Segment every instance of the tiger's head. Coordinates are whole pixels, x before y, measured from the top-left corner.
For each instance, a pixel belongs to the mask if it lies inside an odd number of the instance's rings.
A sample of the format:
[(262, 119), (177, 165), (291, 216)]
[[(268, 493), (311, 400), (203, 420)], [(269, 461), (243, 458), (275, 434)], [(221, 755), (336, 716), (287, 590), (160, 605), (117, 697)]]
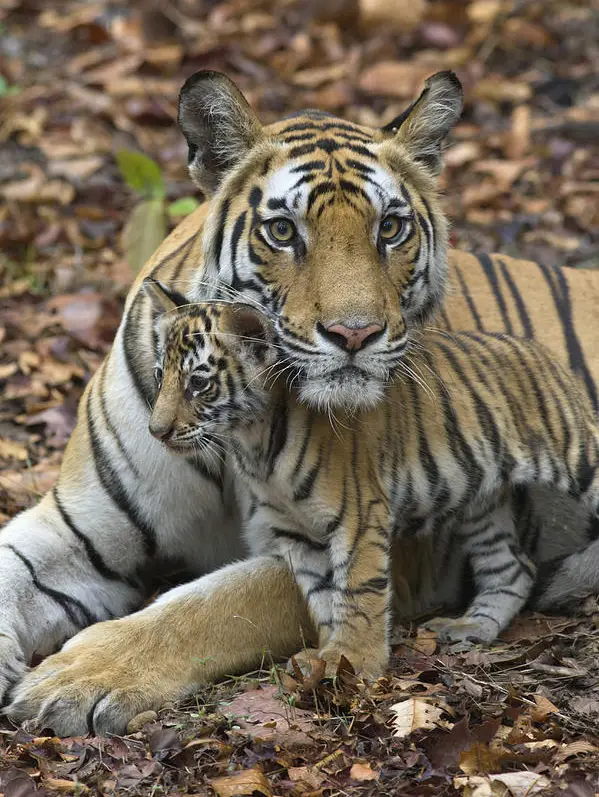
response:
[(274, 321), (281, 360), (295, 372), (300, 399), (319, 409), (330, 407), (361, 408), (376, 404), (401, 363), (411, 329), (422, 325), (443, 300), (446, 277), (447, 223), (439, 205), (437, 187), (443, 141), (462, 111), (462, 89), (452, 72), (440, 72), (429, 79), (422, 94), (401, 115), (381, 130), (360, 126), (318, 111), (307, 111), (269, 126), (262, 126), (238, 88), (221, 73), (206, 71), (190, 76), (180, 93), (179, 122), (189, 146), (189, 171), (195, 182), (211, 199), (211, 209), (203, 234), (206, 265), (202, 278), (214, 287), (211, 295), (232, 298), (252, 297)]
[(190, 304), (184, 297), (158, 282), (145, 280), (144, 287), (153, 304), (158, 342), (155, 372), (157, 391), (149, 424), (151, 434), (166, 445), (172, 452), (185, 455), (198, 454), (208, 461), (222, 457), (224, 444), (237, 426), (253, 423), (264, 414), (273, 397), (271, 376), (276, 360), (273, 325), (269, 319), (250, 305), (215, 301)]

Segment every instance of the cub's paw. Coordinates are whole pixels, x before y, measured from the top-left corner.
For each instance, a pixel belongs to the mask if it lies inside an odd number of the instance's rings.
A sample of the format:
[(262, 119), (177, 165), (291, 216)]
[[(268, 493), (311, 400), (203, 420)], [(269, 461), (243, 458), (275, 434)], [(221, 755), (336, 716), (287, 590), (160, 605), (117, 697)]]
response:
[(177, 657), (177, 651), (163, 647), (160, 638), (148, 633), (139, 620), (127, 619), (100, 623), (85, 630), (70, 640), (61, 651), (47, 658), (36, 668), (28, 673), (12, 692), (11, 701), (4, 712), (15, 723), (25, 723), (28, 728), (50, 728), (59, 736), (90, 734), (123, 733), (130, 719), (143, 711), (160, 708), (165, 702), (182, 698), (192, 689), (188, 679), (189, 671)]
[(11, 637), (0, 633), (0, 706), (10, 698), (11, 691), (22, 678), (27, 671), (27, 662), (19, 644)]
[(482, 618), (472, 618), (464, 616), (456, 618), (448, 618), (438, 617), (424, 623), (424, 627), (436, 633), (440, 644), (460, 644), (460, 649), (467, 649), (478, 643), (486, 643), (491, 642), (496, 638), (499, 626), (490, 619)]
[[(332, 678), (336, 677), (342, 657), (349, 661), (356, 673), (374, 680), (385, 672), (388, 661), (388, 651), (374, 653), (366, 656), (348, 648), (331, 644), (327, 645), (321, 649), (308, 648), (301, 651), (293, 657), (304, 673), (310, 673), (313, 667), (314, 660), (324, 660), (325, 668), (322, 677)], [(293, 672), (293, 666), (290, 660), (290, 667)]]

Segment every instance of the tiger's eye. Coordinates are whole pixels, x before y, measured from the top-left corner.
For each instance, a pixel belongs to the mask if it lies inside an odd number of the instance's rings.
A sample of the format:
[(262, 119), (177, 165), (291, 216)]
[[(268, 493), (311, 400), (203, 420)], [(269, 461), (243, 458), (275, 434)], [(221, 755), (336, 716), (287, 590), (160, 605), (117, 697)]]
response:
[(189, 387), (194, 397), (208, 391), (211, 385), (211, 378), (198, 374), (192, 374), (189, 380)]
[(158, 388), (160, 388), (162, 384), (163, 377), (163, 373), (162, 368), (158, 367), (160, 366), (155, 366), (154, 371), (154, 376), (155, 382)]
[(379, 235), (381, 239), (388, 242), (396, 238), (402, 231), (404, 222), (400, 217), (393, 215), (387, 215), (381, 222), (379, 230)]
[(268, 226), (269, 232), (273, 239), (282, 243), (288, 243), (295, 237), (296, 233), (295, 226), (288, 220), (281, 217), (270, 222)]

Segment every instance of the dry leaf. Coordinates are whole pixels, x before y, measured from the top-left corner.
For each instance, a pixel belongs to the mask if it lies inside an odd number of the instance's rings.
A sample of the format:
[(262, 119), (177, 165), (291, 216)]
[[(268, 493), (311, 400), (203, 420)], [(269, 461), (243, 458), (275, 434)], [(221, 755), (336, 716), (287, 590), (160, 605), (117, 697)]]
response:
[(139, 202), (134, 209), (122, 233), (121, 244), (127, 260), (132, 269), (136, 272), (143, 266), (161, 243), (166, 233), (166, 216), (163, 198), (153, 198)]
[(379, 780), (380, 776), (380, 773), (372, 769), (369, 763), (363, 763), (357, 762), (352, 765), (349, 775), (352, 780), (361, 782), (366, 781)]
[(411, 31), (423, 21), (427, 6), (426, 0), (359, 0), (360, 21), (362, 26), (366, 28), (382, 25), (388, 30), (400, 33)]
[(500, 743), (495, 743), (487, 744), (480, 742), (475, 742), (472, 746), (460, 754), (459, 763), (459, 767), (466, 775), (474, 775), (483, 774), (496, 769), (500, 768), (502, 760), (511, 756)]
[(295, 782), (301, 782), (310, 788), (315, 790), (319, 788), (325, 779), (324, 775), (319, 772), (317, 768), (306, 766), (299, 767), (288, 767), (288, 775), (289, 779)]
[(26, 446), (10, 439), (0, 438), (0, 458), (5, 459), (16, 459), (20, 461), (26, 461), (28, 457), (28, 452)]
[(398, 97), (404, 99), (413, 97), (430, 73), (430, 66), (409, 62), (383, 61), (363, 71), (359, 81), (359, 88), (370, 94)]
[(253, 795), (255, 791), (266, 796), (264, 797), (272, 797), (272, 791), (268, 780), (262, 772), (258, 769), (248, 769), (234, 774), (213, 779), (210, 784), (219, 797), (236, 797), (239, 795)]
[(74, 792), (78, 795), (86, 793), (90, 791), (89, 787), (80, 782), (64, 779), (48, 777), (43, 779), (42, 785), (48, 788), (53, 789), (61, 793), (69, 793)]
[(436, 632), (421, 626), (417, 630), (417, 634), (415, 639), (410, 641), (411, 647), (417, 652), (429, 656), (435, 653), (437, 646), (437, 636)]
[(559, 713), (559, 709), (549, 700), (541, 694), (534, 694), (533, 696), (536, 706), (531, 711), (531, 716), (534, 722), (543, 722), (550, 714)]
[(498, 781), (506, 786), (513, 797), (531, 797), (550, 785), (550, 781), (544, 776), (536, 773), (525, 771), (520, 772), (513, 772), (502, 774), (493, 774), (488, 777), (493, 781)]
[(410, 698), (407, 700), (389, 707), (394, 714), (393, 724), (395, 729), (393, 735), (400, 738), (404, 738), (417, 730), (424, 730), (439, 727), (450, 728), (450, 722), (441, 719), (443, 713), (452, 713), (451, 709), (442, 701), (430, 702), (422, 698)]
[(587, 741), (583, 740), (579, 740), (563, 746), (557, 754), (555, 758), (555, 762), (561, 762), (569, 758), (587, 753), (595, 753), (599, 751), (599, 748)]

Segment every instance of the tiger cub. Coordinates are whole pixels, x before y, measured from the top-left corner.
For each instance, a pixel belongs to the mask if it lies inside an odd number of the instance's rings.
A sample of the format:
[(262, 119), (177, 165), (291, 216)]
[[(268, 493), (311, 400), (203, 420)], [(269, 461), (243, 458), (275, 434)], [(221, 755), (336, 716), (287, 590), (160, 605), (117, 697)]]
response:
[[(529, 599), (535, 579), (535, 540), (518, 533), (513, 517), (516, 488), (541, 482), (583, 500), (595, 514), (599, 511), (599, 431), (590, 405), (574, 378), (554, 362), (553, 356), (537, 345), (513, 337), (425, 330), (406, 350), (404, 377), (389, 387), (379, 407), (356, 414), (326, 416), (300, 404), (277, 359), (276, 337), (270, 321), (252, 306), (219, 302), (178, 306), (178, 296), (157, 283), (145, 285), (158, 311), (156, 325), (159, 353), (156, 369), (158, 388), (149, 428), (175, 454), (208, 458), (230, 456), (249, 499), (244, 530), (252, 553), (279, 556), (290, 565), (307, 600), (319, 634), (319, 654), (333, 670), (342, 654), (367, 675), (378, 675), (388, 661), (391, 606), (390, 543), (414, 535), (433, 535), (440, 545), (461, 545), (471, 566), (476, 594), (465, 614), (456, 620), (442, 618), (432, 622), (444, 642), (492, 641)], [(349, 368), (346, 379), (357, 379)]]

